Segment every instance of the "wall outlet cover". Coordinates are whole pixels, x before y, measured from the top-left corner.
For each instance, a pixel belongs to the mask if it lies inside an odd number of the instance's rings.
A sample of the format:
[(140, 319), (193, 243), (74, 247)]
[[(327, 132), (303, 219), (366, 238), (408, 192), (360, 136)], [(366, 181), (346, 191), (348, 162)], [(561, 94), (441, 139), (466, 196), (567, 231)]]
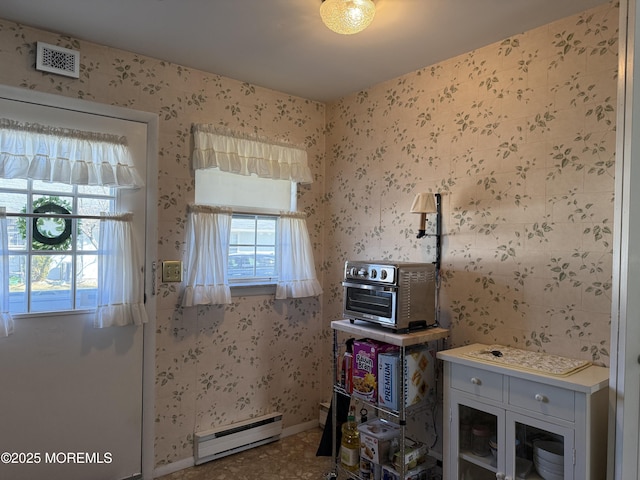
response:
[(183, 270), (182, 265), (182, 261), (162, 261), (162, 281), (166, 283), (171, 282), (182, 282), (182, 272)]

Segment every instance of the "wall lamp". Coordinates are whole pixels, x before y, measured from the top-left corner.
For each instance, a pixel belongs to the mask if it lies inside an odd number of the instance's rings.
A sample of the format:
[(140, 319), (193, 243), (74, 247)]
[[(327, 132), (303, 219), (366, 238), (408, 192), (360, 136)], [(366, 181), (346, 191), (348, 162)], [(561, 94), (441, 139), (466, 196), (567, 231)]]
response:
[[(420, 215), (420, 224), (417, 237), (419, 239), (428, 236), (436, 236), (436, 264), (439, 269), (440, 264), (441, 250), (441, 194), (437, 193), (433, 194), (429, 193), (418, 193), (415, 197), (410, 210), (411, 213), (416, 213)], [(436, 213), (435, 224), (435, 234), (426, 234), (426, 216), (431, 213)]]

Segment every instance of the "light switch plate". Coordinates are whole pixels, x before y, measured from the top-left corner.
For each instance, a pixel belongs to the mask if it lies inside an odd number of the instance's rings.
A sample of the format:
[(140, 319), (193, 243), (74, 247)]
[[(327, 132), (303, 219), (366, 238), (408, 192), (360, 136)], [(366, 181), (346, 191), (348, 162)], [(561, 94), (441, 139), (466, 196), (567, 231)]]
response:
[(162, 282), (182, 282), (182, 261), (162, 261)]

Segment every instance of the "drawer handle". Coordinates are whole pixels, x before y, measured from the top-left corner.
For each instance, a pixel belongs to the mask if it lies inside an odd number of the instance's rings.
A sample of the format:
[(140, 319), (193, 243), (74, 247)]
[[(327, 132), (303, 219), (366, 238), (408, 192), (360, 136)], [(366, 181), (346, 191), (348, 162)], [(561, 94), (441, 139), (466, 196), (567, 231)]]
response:
[(477, 385), (481, 385), (481, 383), (482, 383), (480, 379), (476, 377), (472, 377), (470, 381), (471, 381), (472, 384)]
[(535, 400), (539, 402), (544, 403), (548, 402), (548, 398), (544, 395), (538, 393), (534, 396)]

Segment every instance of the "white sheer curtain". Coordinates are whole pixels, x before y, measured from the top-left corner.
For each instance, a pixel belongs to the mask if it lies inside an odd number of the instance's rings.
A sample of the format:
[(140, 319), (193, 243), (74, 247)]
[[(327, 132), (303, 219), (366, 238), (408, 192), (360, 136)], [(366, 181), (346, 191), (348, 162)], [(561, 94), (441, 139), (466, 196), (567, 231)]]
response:
[[(33, 123), (24, 123), (6, 118), (0, 118), (0, 178), (11, 179), (15, 178), (37, 180), (74, 185), (97, 185), (116, 188), (136, 188), (144, 184), (133, 163), (125, 137), (97, 132), (77, 130)], [(131, 226), (132, 214), (108, 216), (101, 220), (99, 244), (101, 251), (98, 255), (98, 304), (93, 324), (99, 328), (117, 325), (141, 324), (147, 321), (143, 300), (143, 264), (139, 261)], [(12, 325), (8, 310), (7, 297), (3, 293), (8, 287), (8, 254), (5, 219), (0, 264), (0, 334), (10, 332)]]
[(9, 280), (8, 249), (8, 236), (6, 212), (5, 207), (0, 207), (0, 337), (6, 337), (13, 333), (14, 323), (11, 315), (9, 312)]
[(144, 185), (133, 164), (125, 137), (86, 131), (74, 130), (31, 123), (23, 123), (5, 118), (0, 118), (0, 177), (29, 179), (77, 185), (97, 185), (117, 187), (138, 187)]
[(279, 260), (280, 258), (279, 273), (279, 278), (276, 290), (276, 299), (308, 297), (322, 294), (322, 289), (317, 279), (315, 270), (313, 253), (306, 225), (306, 214), (299, 212), (282, 212), (278, 222)]
[(94, 327), (101, 328), (116, 326), (123, 326), (132, 324), (141, 325), (147, 321), (143, 295), (143, 266), (138, 257), (136, 245), (132, 227), (133, 216), (131, 213), (111, 216), (103, 214), (104, 218), (100, 220), (99, 246), (102, 251), (98, 258), (98, 303), (94, 320)]
[(232, 213), (229, 208), (191, 205), (189, 209), (187, 239), (187, 247), (188, 257), (186, 265), (186, 271), (188, 276), (182, 302), (185, 307), (214, 304), (231, 304), (231, 295), (227, 275), (227, 262), (229, 247)]
[(259, 177), (288, 180), (300, 183), (312, 183), (312, 176), (307, 163), (307, 153), (305, 149), (272, 140), (251, 135), (246, 135), (205, 124), (194, 124), (192, 128), (194, 141), (194, 149), (192, 157), (193, 170), (199, 169), (218, 168), (223, 171), (243, 175), (255, 174)]

